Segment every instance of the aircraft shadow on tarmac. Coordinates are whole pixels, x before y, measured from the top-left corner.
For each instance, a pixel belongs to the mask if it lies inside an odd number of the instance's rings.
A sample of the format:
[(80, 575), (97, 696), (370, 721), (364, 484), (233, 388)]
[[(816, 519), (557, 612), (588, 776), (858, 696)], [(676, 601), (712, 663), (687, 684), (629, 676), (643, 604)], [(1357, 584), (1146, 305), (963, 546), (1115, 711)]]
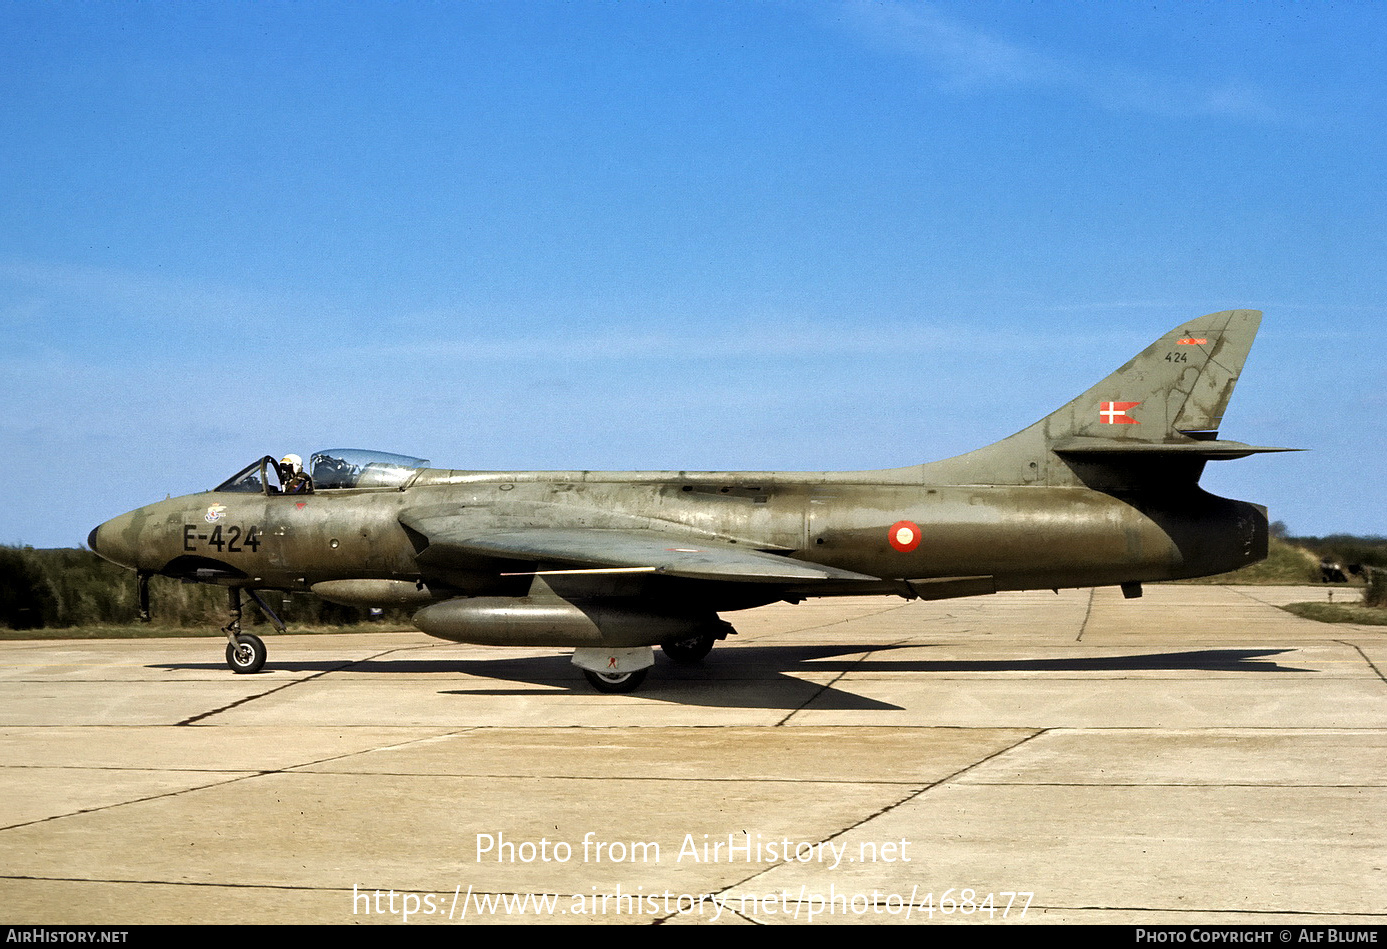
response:
[[(729, 708), (802, 709), (810, 705), (819, 710), (904, 710), (899, 706), (855, 694), (827, 682), (804, 679), (794, 673), (822, 676), (915, 673), (930, 674), (1073, 673), (1077, 675), (1132, 672), (1307, 673), (1315, 670), (1288, 666), (1267, 659), (1294, 650), (1286, 649), (1208, 649), (1115, 656), (1026, 659), (898, 659), (882, 655), (899, 649), (920, 650), (922, 643), (883, 645), (831, 645), (742, 646), (720, 653), (716, 650), (698, 666), (680, 666), (661, 658), (640, 690), (630, 696), (684, 705)], [(586, 681), (565, 655), (471, 660), (439, 659), (370, 659), (355, 661), (278, 661), (269, 670), (301, 673), (451, 675), (552, 687), (592, 695)], [(533, 688), (517, 689), (491, 687), (479, 681), (479, 687), (445, 690), (439, 694), (466, 696), (537, 696)], [(151, 667), (169, 670), (225, 670), (225, 665), (210, 663), (160, 663)]]

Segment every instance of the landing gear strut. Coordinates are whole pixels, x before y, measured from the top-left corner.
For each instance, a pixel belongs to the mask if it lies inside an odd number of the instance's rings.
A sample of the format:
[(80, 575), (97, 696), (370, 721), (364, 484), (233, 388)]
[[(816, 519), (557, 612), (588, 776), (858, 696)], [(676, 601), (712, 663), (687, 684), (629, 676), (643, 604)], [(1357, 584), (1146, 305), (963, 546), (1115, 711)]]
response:
[(141, 623), (147, 623), (151, 622), (149, 584), (151, 573), (144, 571), (137, 571), (137, 594), (138, 618)]

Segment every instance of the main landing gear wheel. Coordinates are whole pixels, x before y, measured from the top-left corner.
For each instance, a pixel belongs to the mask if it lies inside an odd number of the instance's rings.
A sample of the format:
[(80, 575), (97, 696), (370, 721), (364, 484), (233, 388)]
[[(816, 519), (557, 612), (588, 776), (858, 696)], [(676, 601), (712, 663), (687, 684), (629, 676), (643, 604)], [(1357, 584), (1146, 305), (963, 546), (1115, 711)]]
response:
[(673, 662), (684, 665), (692, 665), (701, 662), (711, 651), (717, 639), (716, 635), (712, 633), (695, 634), (684, 639), (662, 644), (661, 649)]
[(226, 648), (226, 662), (234, 672), (244, 674), (254, 673), (260, 670), (266, 661), (267, 653), (266, 646), (260, 638), (252, 634), (243, 633), (236, 635), (234, 643), (229, 642)]
[(621, 674), (606, 674), (584, 669), (584, 675), (592, 686), (599, 691), (605, 693), (625, 693), (633, 691), (638, 688), (646, 676), (648, 669), (642, 669), (632, 672)]

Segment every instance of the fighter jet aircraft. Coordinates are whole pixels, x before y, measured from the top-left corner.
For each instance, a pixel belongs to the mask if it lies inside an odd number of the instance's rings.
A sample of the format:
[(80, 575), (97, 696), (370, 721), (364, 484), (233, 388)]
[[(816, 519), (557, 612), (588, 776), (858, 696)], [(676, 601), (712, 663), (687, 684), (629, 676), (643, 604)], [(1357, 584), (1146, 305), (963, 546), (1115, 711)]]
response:
[(573, 660), (601, 692), (631, 691), (645, 678), (658, 645), (674, 662), (696, 663), (734, 629), (720, 614), (809, 597), (885, 594), (932, 600), (1000, 591), (1117, 585), (1129, 597), (1140, 596), (1141, 583), (1222, 573), (1265, 558), (1269, 529), (1264, 507), (1212, 496), (1197, 485), (1206, 462), (1284, 450), (1221, 440), (1217, 430), (1262, 317), (1258, 311), (1233, 309), (1182, 323), (1091, 389), (1024, 430), (987, 447), (954, 458), (895, 469), (842, 472), (555, 471), (507, 472), (431, 468), (424, 459), (353, 450), (314, 453), (306, 473), (266, 455), (208, 492), (157, 502), (102, 524), (88, 538), (92, 551), (137, 571), (145, 619), (151, 574), (228, 587), (227, 664), (238, 673), (258, 672), (267, 658), (265, 644), (240, 626), (242, 590), (284, 631), (257, 591), (310, 591), (332, 602), (360, 606), (417, 608), (412, 620), (422, 632), (451, 641), (514, 646), (575, 647)]

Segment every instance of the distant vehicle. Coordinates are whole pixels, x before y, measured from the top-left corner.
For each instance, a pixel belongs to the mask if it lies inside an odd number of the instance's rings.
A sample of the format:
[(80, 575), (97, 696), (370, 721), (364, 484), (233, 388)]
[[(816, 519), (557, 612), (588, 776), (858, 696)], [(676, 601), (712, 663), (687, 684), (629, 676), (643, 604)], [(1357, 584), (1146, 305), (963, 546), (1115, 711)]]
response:
[(610, 692), (634, 690), (654, 663), (654, 645), (676, 662), (697, 662), (734, 629), (718, 614), (807, 597), (889, 594), (931, 600), (1012, 590), (1117, 585), (1131, 598), (1145, 582), (1222, 573), (1265, 558), (1269, 525), (1264, 507), (1212, 496), (1197, 485), (1206, 462), (1284, 450), (1221, 440), (1216, 433), (1261, 319), (1259, 311), (1233, 309), (1183, 323), (1081, 396), (1015, 435), (966, 455), (902, 468), (845, 472), (599, 472), (587, 471), (497, 472), (430, 468), (424, 459), (354, 450), (319, 451), (305, 476), (296, 457), (257, 459), (210, 492), (158, 502), (108, 521), (91, 532), (88, 545), (104, 558), (137, 570), (145, 616), (151, 574), (228, 587), (227, 663), (238, 673), (256, 672), (267, 659), (263, 640), (240, 629), (242, 590), (283, 630), (258, 590), (309, 591), (336, 603), (368, 607), (417, 607), (412, 621), (429, 635), (460, 642), (514, 646), (568, 646), (594, 688)]
[[(1343, 566), (1329, 557), (1323, 557), (1320, 562), (1321, 583), (1348, 583), (1348, 577)], [(1362, 572), (1361, 565), (1351, 565), (1349, 571), (1356, 575)]]

